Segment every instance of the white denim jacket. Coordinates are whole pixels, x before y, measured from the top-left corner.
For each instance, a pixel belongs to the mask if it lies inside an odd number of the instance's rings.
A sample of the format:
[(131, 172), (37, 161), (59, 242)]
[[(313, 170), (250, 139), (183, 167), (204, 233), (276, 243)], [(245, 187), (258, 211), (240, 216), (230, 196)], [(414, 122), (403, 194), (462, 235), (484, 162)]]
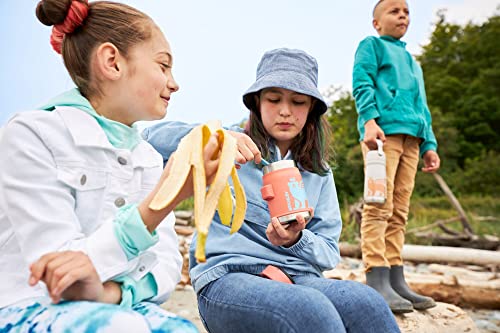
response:
[(149, 272), (153, 273), (158, 289), (157, 295), (150, 300), (158, 303), (163, 302), (174, 289), (180, 278), (182, 260), (174, 227), (175, 217), (171, 213), (158, 227), (159, 242), (129, 262), (115, 234), (113, 226), (115, 215), (119, 208), (127, 203), (139, 203), (155, 186), (163, 170), (162, 157), (144, 140), (132, 150), (118, 149), (110, 144), (104, 132), (92, 116), (76, 108), (70, 107), (59, 107), (52, 112), (39, 111), (23, 112), (13, 117), (3, 130), (0, 146), (0, 308), (28, 298), (46, 295), (44, 284), (40, 283), (33, 288), (28, 285), (29, 265), (43, 255), (52, 251), (77, 250), (85, 252), (91, 259), (102, 281), (126, 275), (137, 281)]

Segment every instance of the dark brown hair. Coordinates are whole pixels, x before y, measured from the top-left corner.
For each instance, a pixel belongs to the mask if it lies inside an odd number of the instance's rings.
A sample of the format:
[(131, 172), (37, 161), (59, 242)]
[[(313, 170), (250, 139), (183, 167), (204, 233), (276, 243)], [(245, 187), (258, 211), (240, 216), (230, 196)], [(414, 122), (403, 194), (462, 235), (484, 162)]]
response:
[[(62, 55), (64, 63), (73, 81), (83, 95), (87, 97), (99, 94), (98, 83), (93, 81), (91, 70), (91, 54), (102, 43), (109, 42), (116, 46), (122, 56), (126, 58), (130, 49), (137, 44), (147, 41), (152, 35), (152, 29), (155, 25), (151, 18), (137, 9), (124, 4), (105, 1), (97, 1), (88, 4), (89, 9), (87, 18), (83, 21), (82, 25), (78, 27), (71, 33), (65, 35), (62, 44)], [(71, 5), (72, 0), (42, 0), (37, 4), (36, 15), (40, 22), (48, 26), (60, 24), (64, 21)], [(87, 2), (80, 0), (73, 0), (74, 1)]]
[[(295, 137), (291, 145), (291, 151), (294, 160), (297, 164), (299, 168), (321, 175), (327, 175), (329, 168), (327, 163), (330, 153), (331, 128), (325, 116), (314, 110), (315, 99), (313, 97), (313, 102), (312, 109), (309, 113), (305, 124), (300, 134)], [(265, 129), (262, 120), (260, 110), (260, 104), (258, 96), (259, 92), (254, 94), (256, 110), (251, 110), (247, 126), (245, 128), (245, 133), (251, 137), (258, 147), (261, 152), (264, 159), (269, 159), (270, 155), (269, 146), (274, 144), (274, 140)]]

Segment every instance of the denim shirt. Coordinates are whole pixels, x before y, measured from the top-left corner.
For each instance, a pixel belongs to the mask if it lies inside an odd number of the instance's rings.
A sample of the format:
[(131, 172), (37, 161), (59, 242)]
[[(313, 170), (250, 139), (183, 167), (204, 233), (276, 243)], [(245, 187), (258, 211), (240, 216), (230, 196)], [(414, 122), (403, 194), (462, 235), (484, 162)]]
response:
[[(276, 246), (270, 243), (266, 235), (266, 229), (271, 219), (266, 201), (262, 199), (260, 191), (263, 173), (262, 169), (253, 162), (247, 162), (237, 172), (246, 194), (247, 209), (244, 223), (240, 230), (233, 235), (229, 234), (230, 227), (221, 224), (217, 211), (209, 230), (206, 246), (207, 262), (198, 264), (194, 257), (196, 233), (190, 248), (190, 275), (194, 289), (198, 292), (209, 283), (231, 272), (245, 272), (258, 275), (268, 264), (279, 266), (291, 275), (306, 275), (321, 276), (321, 272), (335, 267), (340, 259), (338, 244), (342, 223), (334, 181), (331, 171), (325, 176), (301, 170), (302, 176), (308, 198), (309, 205), (314, 208), (314, 216), (307, 224), (298, 242), (290, 247)], [(181, 138), (195, 126), (177, 122), (165, 122), (146, 129), (143, 133), (144, 138), (161, 153), (165, 162), (176, 148)], [(270, 147), (272, 157), (270, 162), (277, 160), (279, 156), (274, 147)], [(242, 132), (240, 128), (235, 127), (229, 130)]]

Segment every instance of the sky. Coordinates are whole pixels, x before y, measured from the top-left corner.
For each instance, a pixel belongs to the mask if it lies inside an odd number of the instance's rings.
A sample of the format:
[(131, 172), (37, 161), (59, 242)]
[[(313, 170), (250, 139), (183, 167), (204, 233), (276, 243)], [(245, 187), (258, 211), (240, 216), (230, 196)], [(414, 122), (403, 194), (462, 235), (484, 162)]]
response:
[[(153, 18), (170, 43), (174, 59), (173, 74), (180, 87), (179, 91), (172, 95), (165, 120), (177, 120), (191, 123), (219, 119), (225, 126), (237, 123), (248, 116), (241, 97), (245, 90), (254, 82), (257, 65), (263, 53), (268, 50), (283, 47), (303, 49), (317, 59), (319, 66), (319, 89), (325, 91), (332, 86), (350, 90), (353, 59), (358, 42), (367, 36), (377, 34), (372, 26), (371, 12), (376, 0), (335, 1), (331, 0), (255, 0), (249, 1), (227, 0), (129, 0), (124, 2), (141, 10)], [(34, 109), (58, 94), (74, 87), (60, 56), (53, 51), (49, 43), (51, 28), (41, 24), (35, 16), (36, 0), (0, 0), (0, 38), (2, 45), (0, 56), (0, 126), (4, 125), (14, 113)], [(427, 44), (437, 18), (437, 10), (445, 9), (447, 21), (464, 25), (468, 22), (481, 23), (488, 17), (499, 12), (500, 0), (409, 0), (411, 25), (404, 39), (411, 54), (420, 54), (422, 45)], [(147, 127), (150, 123), (141, 123), (142, 127)]]

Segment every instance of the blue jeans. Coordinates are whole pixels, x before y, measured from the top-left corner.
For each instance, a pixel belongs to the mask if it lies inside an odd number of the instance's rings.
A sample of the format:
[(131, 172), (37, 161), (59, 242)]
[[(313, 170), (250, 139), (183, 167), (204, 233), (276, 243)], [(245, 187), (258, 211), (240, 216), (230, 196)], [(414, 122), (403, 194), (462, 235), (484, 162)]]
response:
[(373, 289), (361, 283), (307, 276), (294, 276), (295, 284), (287, 284), (244, 273), (229, 273), (204, 287), (198, 295), (198, 304), (201, 318), (207, 330), (211, 333), (245, 333), (266, 332), (273, 333), (290, 332), (303, 333), (308, 332), (336, 332), (383, 333), (400, 332), (393, 315), (383, 298)]

